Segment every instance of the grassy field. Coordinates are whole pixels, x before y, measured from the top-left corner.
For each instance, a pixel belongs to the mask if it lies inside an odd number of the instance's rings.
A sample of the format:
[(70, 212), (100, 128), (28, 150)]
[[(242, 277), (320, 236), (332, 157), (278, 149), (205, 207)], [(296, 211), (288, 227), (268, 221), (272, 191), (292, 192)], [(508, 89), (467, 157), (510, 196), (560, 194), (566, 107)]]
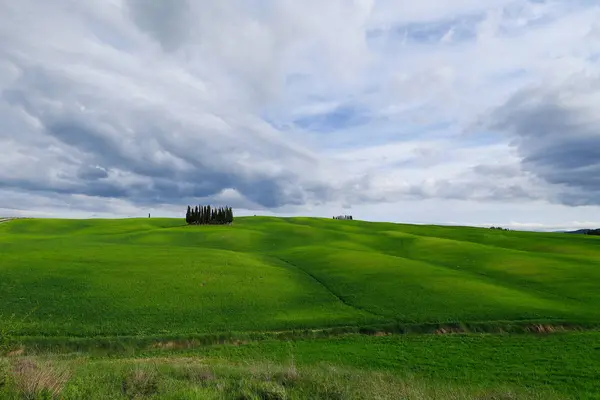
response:
[(317, 340), (271, 341), (234, 346), (212, 346), (186, 350), (148, 350), (136, 354), (95, 357), (80, 354), (18, 358), (5, 362), (5, 368), (15, 371), (4, 391), (0, 383), (0, 398), (21, 398), (17, 389), (37, 388), (57, 385), (65, 399), (123, 399), (145, 394), (156, 398), (179, 399), (458, 399), (500, 400), (521, 399), (600, 399), (600, 332), (564, 333), (542, 336), (526, 335), (395, 335), (384, 337), (355, 335)]
[[(61, 386), (64, 398), (133, 398), (126, 387), (148, 381), (156, 398), (372, 398), (367, 394), (381, 391), (379, 398), (447, 398), (465, 399), (560, 398), (600, 398), (600, 333), (555, 333), (547, 335), (394, 335), (382, 337), (351, 335), (335, 337), (335, 333), (358, 331), (441, 332), (449, 326), (472, 331), (518, 331), (511, 327), (540, 325), (544, 329), (600, 327), (600, 238), (578, 235), (513, 232), (461, 227), (421, 226), (322, 219), (253, 217), (237, 218), (233, 226), (186, 226), (180, 219), (83, 220), (26, 219), (0, 223), (0, 343), (25, 343), (25, 355), (0, 361), (0, 398), (20, 398), (19, 381), (32, 365), (45, 366), (31, 371), (49, 371), (59, 381), (63, 370), (71, 371)], [(266, 385), (282, 396), (261, 397), (266, 375), (287, 372), (292, 359), (300, 374), (292, 387), (271, 378)], [(224, 338), (242, 345), (207, 346), (175, 351), (182, 343), (215, 344)], [(121, 349), (110, 358), (94, 356), (93, 345), (105, 349)], [(11, 384), (3, 386), (1, 368), (7, 369)], [(73, 352), (68, 355), (48, 355), (48, 351)], [(208, 372), (212, 377), (207, 382), (197, 377)], [(153, 350), (156, 341), (165, 345)]]
[(487, 229), (401, 225), (318, 219), (238, 218), (233, 226), (189, 227), (174, 219), (91, 220), (18, 220), (0, 225), (0, 315), (30, 315), (18, 328), (17, 335), (58, 336), (98, 336), (184, 334), (211, 332), (280, 330), (399, 322), (403, 323), (552, 320), (584, 322), (600, 321), (600, 239), (576, 235), (493, 231)]

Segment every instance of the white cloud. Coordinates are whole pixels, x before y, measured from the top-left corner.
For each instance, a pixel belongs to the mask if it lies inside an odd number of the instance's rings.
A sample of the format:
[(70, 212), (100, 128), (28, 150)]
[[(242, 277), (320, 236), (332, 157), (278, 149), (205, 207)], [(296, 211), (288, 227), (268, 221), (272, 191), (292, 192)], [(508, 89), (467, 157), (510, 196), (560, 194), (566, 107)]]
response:
[[(168, 214), (179, 205), (202, 200), (229, 201), (241, 208), (311, 213), (347, 205), (366, 212), (365, 218), (376, 218), (378, 204), (409, 204), (411, 198), (443, 204), (453, 198), (471, 204), (487, 204), (501, 198), (517, 207), (539, 201), (546, 205), (531, 209), (542, 221), (551, 220), (551, 207), (542, 200), (570, 203), (546, 172), (528, 167), (528, 153), (511, 142), (515, 132), (490, 120), (500, 106), (532, 87), (554, 87), (549, 92), (568, 96), (568, 108), (595, 115), (598, 105), (586, 90), (586, 81), (600, 72), (600, 7), (584, 1), (471, 0), (410, 2), (385, 0), (281, 1), (251, 2), (235, 0), (219, 2), (185, 0), (144, 2), (138, 0), (88, 1), (84, 2), (24, 0), (0, 3), (0, 147), (0, 188), (4, 207), (19, 205), (26, 212), (43, 208), (64, 214), (67, 203), (80, 208), (85, 203), (117, 215), (151, 207)], [(325, 132), (299, 128), (298, 119), (319, 118), (333, 128)], [(581, 199), (599, 188), (578, 184), (576, 196)], [(569, 168), (571, 182), (586, 175)], [(587, 118), (586, 129), (598, 127), (597, 121)], [(509, 206), (501, 208), (507, 221), (511, 218)], [(447, 222), (443, 214), (422, 213)]]

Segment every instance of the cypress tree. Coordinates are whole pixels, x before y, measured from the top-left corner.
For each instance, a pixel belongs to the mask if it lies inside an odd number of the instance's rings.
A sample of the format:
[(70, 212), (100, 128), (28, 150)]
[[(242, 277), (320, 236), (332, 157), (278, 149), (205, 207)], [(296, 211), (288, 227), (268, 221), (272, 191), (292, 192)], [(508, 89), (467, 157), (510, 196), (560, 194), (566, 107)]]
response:
[(233, 221), (233, 214), (232, 209), (233, 208), (229, 207), (227, 209), (227, 223), (231, 224)]
[(198, 224), (199, 220), (198, 221), (199, 214), (199, 210), (198, 206), (195, 207), (194, 218), (194, 223), (197, 224)]
[(189, 224), (190, 224), (191, 214), (191, 207), (188, 205), (186, 213), (186, 223)]

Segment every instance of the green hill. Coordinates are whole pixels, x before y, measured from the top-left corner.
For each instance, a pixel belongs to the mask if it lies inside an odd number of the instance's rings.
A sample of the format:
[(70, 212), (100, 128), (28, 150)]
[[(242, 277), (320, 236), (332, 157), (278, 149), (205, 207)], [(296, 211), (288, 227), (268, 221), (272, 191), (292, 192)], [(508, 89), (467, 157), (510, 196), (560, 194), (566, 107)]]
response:
[(18, 335), (47, 336), (93, 336), (185, 334), (237, 331), (271, 331), (400, 322), (404, 323), (551, 320), (581, 322), (600, 321), (600, 291), (596, 290), (600, 275), (600, 239), (583, 236), (502, 231), (462, 227), (418, 226), (323, 219), (250, 217), (237, 218), (233, 226), (186, 226), (183, 221), (174, 219), (83, 220), (15, 220), (0, 226), (0, 315), (30, 316), (20, 325)]
[[(549, 333), (572, 324), (581, 328), (600, 327), (600, 293), (597, 289), (600, 276), (600, 238), (586, 235), (517, 232), (463, 227), (420, 226), (322, 219), (239, 217), (232, 226), (189, 226), (177, 219), (82, 220), (23, 219), (0, 223), (0, 398), (48, 398), (48, 387), (65, 399), (147, 398), (184, 399), (273, 398), (277, 399), (454, 398), (458, 399), (509, 398), (599, 398), (598, 374), (600, 362), (599, 331)], [(471, 331), (546, 332), (539, 334), (383, 335), (398, 331), (446, 333), (466, 327)], [(370, 336), (357, 334), (334, 335), (349, 332), (378, 333)]]

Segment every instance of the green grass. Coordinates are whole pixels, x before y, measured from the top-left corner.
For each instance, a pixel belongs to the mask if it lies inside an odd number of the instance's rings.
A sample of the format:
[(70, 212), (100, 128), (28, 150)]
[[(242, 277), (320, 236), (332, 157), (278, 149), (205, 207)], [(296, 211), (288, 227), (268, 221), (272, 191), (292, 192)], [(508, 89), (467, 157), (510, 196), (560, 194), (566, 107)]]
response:
[(251, 360), (265, 360), (277, 363), (285, 363), (293, 354), (295, 362), (302, 366), (334, 365), (361, 370), (388, 372), (402, 378), (415, 377), (440, 384), (454, 384), (482, 388), (503, 386), (524, 388), (539, 392), (554, 392), (571, 398), (590, 397), (600, 398), (600, 383), (597, 379), (600, 373), (600, 332), (581, 333), (558, 333), (544, 336), (532, 335), (396, 335), (377, 337), (354, 335), (316, 340), (302, 340), (291, 342), (273, 341), (249, 344), (244, 346), (221, 346), (205, 348), (184, 352), (179, 354), (244, 362)]
[[(316, 340), (269, 341), (239, 345), (212, 346), (186, 350), (152, 350), (109, 357), (93, 357), (83, 354), (14, 358), (4, 363), (15, 365), (31, 360), (43, 365), (50, 362), (58, 372), (68, 370), (72, 373), (64, 386), (64, 398), (126, 398), (122, 383), (133, 380), (132, 375), (140, 369), (150, 375), (157, 398), (197, 399), (206, 398), (254, 398), (232, 396), (238, 390), (257, 391), (268, 387), (287, 396), (274, 398), (320, 399), (490, 399), (596, 399), (600, 397), (600, 332), (560, 333), (549, 335), (395, 335), (383, 337), (356, 335)], [(289, 378), (290, 368), (295, 372), (289, 385), (280, 386), (281, 378)], [(10, 384), (5, 393), (12, 391)]]
[(30, 315), (13, 335), (52, 336), (185, 335), (198, 333), (264, 331), (401, 323), (478, 322), (543, 320), (547, 321), (600, 322), (600, 291), (596, 290), (600, 275), (600, 239), (577, 235), (510, 232), (474, 228), (420, 226), (302, 218), (255, 218), (237, 218), (233, 226), (185, 226), (181, 220), (165, 219), (94, 220), (14, 220), (0, 225), (0, 315)]
[(303, 367), (288, 362), (282, 364), (251, 361), (243, 364), (220, 360), (174, 357), (163, 357), (158, 359), (64, 360), (33, 358), (11, 360), (4, 363), (6, 372), (5, 385), (0, 385), (0, 398), (10, 400), (59, 398), (65, 400), (79, 400), (138, 399), (142, 398), (184, 400), (230, 399), (257, 400), (311, 400), (320, 399), (343, 400), (366, 399), (395, 400), (451, 399), (455, 400), (512, 399), (540, 400), (561, 399), (560, 395), (547, 391), (520, 390), (502, 386), (476, 387), (437, 383), (411, 377), (400, 377), (391, 373), (360, 370), (338, 366), (326, 365)]
[[(409, 398), (497, 399), (600, 398), (600, 332), (564, 332), (545, 335), (497, 333), (526, 331), (534, 325), (587, 329), (600, 326), (600, 238), (577, 235), (512, 232), (462, 227), (420, 226), (321, 219), (256, 217), (236, 219), (233, 226), (188, 226), (175, 219), (81, 220), (26, 219), (0, 223), (0, 352), (23, 345), (26, 354), (0, 360), (0, 398), (27, 398), (27, 390), (35, 390), (31, 398), (45, 398), (38, 389), (52, 381), (59, 384), (63, 398), (116, 399), (142, 397), (167, 399), (242, 398), (330, 399)], [(497, 334), (418, 335), (443, 329)], [(292, 362), (298, 373), (291, 386), (277, 379), (289, 371)], [(355, 333), (411, 333), (406, 335), (370, 336)]]

